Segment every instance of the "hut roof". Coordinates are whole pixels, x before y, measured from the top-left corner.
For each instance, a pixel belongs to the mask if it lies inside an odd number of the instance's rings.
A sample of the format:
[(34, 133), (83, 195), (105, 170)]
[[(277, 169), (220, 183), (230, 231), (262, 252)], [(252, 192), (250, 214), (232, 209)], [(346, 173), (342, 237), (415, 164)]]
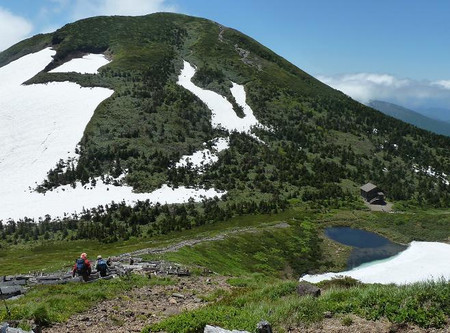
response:
[(377, 186), (371, 183), (368, 183), (360, 187), (361, 190), (367, 192), (369, 192), (377, 188)]

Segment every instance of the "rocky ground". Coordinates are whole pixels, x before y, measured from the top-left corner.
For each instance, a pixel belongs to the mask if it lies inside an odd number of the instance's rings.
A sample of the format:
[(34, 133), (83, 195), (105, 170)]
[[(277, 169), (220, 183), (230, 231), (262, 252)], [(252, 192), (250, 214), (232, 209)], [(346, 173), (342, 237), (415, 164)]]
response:
[(446, 333), (450, 332), (450, 328), (436, 329), (424, 329), (413, 325), (403, 324), (392, 324), (387, 319), (383, 319), (375, 321), (372, 321), (361, 318), (354, 315), (341, 315), (334, 318), (329, 318), (325, 319), (320, 323), (314, 324), (308, 327), (298, 328), (294, 328), (287, 331), (290, 333)]
[(158, 285), (150, 287), (138, 288), (123, 294), (115, 299), (102, 302), (86, 312), (72, 316), (68, 322), (55, 325), (42, 331), (46, 333), (81, 332), (92, 333), (100, 333), (112, 331), (117, 332), (141, 332), (142, 328), (149, 324), (154, 323), (184, 310), (191, 310), (209, 304), (205, 297), (220, 289), (228, 290), (231, 288), (226, 282), (224, 277), (190, 277), (174, 277), (176, 285), (162, 286)]

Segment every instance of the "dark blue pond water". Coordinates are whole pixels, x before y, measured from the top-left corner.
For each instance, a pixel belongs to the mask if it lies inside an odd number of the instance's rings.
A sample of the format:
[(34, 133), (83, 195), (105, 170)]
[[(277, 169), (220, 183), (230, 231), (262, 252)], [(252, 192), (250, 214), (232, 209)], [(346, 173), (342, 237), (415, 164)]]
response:
[(353, 248), (348, 261), (348, 268), (350, 269), (358, 266), (364, 263), (391, 257), (406, 249), (406, 246), (391, 242), (391, 241), (377, 234), (363, 230), (346, 227), (330, 227), (325, 230), (325, 235), (329, 238), (339, 243), (353, 247)]

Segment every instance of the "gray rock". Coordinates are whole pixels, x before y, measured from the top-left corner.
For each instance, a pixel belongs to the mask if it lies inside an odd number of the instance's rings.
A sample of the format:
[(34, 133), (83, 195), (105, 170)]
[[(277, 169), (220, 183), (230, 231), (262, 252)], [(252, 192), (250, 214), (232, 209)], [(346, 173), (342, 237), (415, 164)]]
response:
[(19, 328), (16, 328), (10, 327), (8, 323), (0, 323), (0, 333), (33, 333), (33, 331), (25, 331)]
[(7, 298), (19, 295), (22, 293), (23, 289), (21, 286), (8, 286), (4, 287), (0, 287), (3, 298)]
[(223, 328), (207, 325), (206, 326), (204, 330), (204, 333), (251, 333), (247, 331), (245, 331), (231, 330), (233, 331), (223, 329)]
[(257, 325), (257, 332), (260, 333), (272, 333), (272, 329), (271, 326), (268, 321), (262, 320), (264, 321), (260, 321)]
[(15, 279), (13, 280), (6, 281), (4, 282), (0, 282), (0, 287), (12, 286), (17, 285), (22, 285), (22, 286), (26, 284), (27, 282), (27, 280), (23, 279)]
[(333, 317), (333, 313), (329, 311), (325, 311), (323, 314), (325, 318), (331, 318)]
[(297, 287), (297, 292), (299, 296), (308, 296), (319, 297), (321, 294), (321, 289), (316, 286), (307, 282), (301, 281)]

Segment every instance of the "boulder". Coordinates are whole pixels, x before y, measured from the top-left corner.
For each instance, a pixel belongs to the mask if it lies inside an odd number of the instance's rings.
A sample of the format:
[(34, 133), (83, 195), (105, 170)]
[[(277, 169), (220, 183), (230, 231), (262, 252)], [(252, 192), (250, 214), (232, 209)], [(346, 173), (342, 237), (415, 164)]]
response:
[(204, 330), (204, 333), (251, 333), (247, 331), (245, 331), (231, 330), (233, 331), (228, 330), (218, 327), (207, 325), (206, 326)]
[(33, 333), (33, 331), (25, 331), (19, 328), (16, 328), (10, 327), (8, 323), (0, 323), (0, 333)]
[(321, 289), (316, 286), (307, 282), (301, 281), (297, 287), (297, 292), (299, 296), (308, 296), (319, 297), (321, 294)]
[(257, 325), (257, 332), (260, 333), (273, 333), (270, 323), (264, 320), (261, 320)]
[(0, 287), (1, 291), (1, 299), (5, 299), (16, 296), (22, 294), (23, 290), (24, 289), (20, 286), (7, 286), (3, 287)]

